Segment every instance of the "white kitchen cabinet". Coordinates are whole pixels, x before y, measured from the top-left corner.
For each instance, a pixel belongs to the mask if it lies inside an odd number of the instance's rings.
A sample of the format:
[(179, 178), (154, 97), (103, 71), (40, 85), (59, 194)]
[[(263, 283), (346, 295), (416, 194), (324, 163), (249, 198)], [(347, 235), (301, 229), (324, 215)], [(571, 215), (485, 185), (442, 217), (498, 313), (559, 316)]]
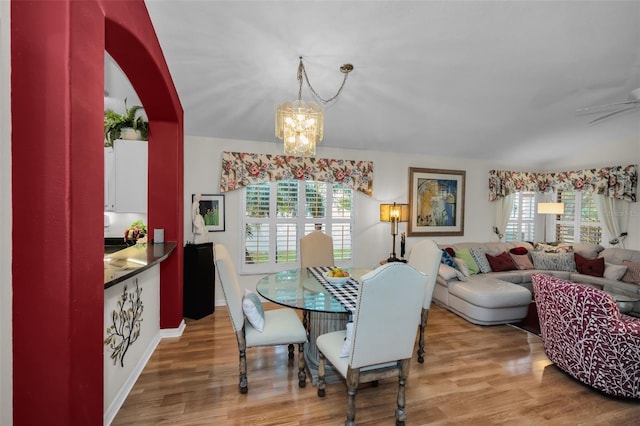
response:
[(104, 147), (104, 166), (105, 170), (104, 187), (104, 211), (115, 211), (115, 155), (113, 147)]
[(126, 213), (146, 213), (147, 209), (148, 166), (147, 141), (127, 140), (115, 140), (113, 148), (105, 148), (105, 211), (112, 211)]

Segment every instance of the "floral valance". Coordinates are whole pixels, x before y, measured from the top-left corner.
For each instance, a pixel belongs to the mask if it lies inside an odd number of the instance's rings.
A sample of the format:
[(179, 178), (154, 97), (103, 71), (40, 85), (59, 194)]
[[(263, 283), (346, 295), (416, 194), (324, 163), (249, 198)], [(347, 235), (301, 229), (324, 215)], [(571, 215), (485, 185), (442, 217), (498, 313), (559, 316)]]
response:
[(563, 190), (572, 191), (588, 191), (607, 196), (611, 198), (620, 199), (632, 202), (636, 202), (638, 178), (638, 165), (607, 167), (555, 173), (542, 173), (490, 170), (489, 175), (489, 200), (494, 201), (516, 192), (523, 191), (535, 191), (542, 192)]
[(342, 183), (353, 189), (369, 195), (373, 195), (373, 161), (362, 161), (320, 158), (233, 152), (224, 151), (222, 155), (222, 163), (220, 185), (220, 192), (226, 192), (241, 188), (251, 184), (256, 184), (269, 181), (288, 180), (294, 179), (301, 180), (313, 180), (334, 183)]

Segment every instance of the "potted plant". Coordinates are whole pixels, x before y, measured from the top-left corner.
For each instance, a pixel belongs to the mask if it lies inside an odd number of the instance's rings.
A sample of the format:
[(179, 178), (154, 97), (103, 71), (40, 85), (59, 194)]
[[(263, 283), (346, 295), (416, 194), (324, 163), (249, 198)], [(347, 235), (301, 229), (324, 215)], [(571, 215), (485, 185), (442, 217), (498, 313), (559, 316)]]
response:
[[(148, 122), (145, 121), (142, 116), (136, 116), (137, 112), (144, 108), (138, 105), (127, 108), (125, 97), (125, 114), (120, 114), (108, 108), (104, 113), (104, 136), (105, 134), (104, 145), (107, 147), (112, 147), (115, 140), (119, 138), (125, 139), (146, 140), (148, 136)], [(130, 132), (126, 129), (132, 129)]]

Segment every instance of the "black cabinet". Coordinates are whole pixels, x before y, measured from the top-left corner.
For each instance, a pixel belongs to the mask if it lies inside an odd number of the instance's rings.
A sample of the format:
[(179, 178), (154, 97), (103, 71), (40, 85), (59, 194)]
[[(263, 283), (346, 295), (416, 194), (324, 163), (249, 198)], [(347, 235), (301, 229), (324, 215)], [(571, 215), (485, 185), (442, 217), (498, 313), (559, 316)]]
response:
[(215, 274), (213, 258), (213, 243), (205, 243), (201, 244), (187, 244), (184, 248), (184, 273), (183, 296), (183, 315), (188, 318), (199, 319), (213, 313), (215, 309), (215, 299), (214, 295), (215, 283)]

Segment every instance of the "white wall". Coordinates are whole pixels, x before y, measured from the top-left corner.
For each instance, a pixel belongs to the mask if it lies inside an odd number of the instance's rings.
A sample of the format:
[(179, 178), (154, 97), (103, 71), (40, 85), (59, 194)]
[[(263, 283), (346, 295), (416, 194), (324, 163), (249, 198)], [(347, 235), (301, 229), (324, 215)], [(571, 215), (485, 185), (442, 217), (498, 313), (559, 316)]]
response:
[[(484, 162), (422, 155), (410, 155), (386, 152), (377, 152), (319, 147), (317, 157), (350, 159), (355, 160), (371, 160), (374, 164), (373, 197), (356, 192), (356, 223), (354, 243), (354, 266), (368, 268), (375, 267), (381, 259), (387, 259), (391, 250), (391, 240), (389, 224), (379, 222), (379, 204), (393, 201), (408, 203), (408, 167), (415, 167), (462, 170), (466, 171), (465, 228), (464, 237), (438, 237), (437, 242), (484, 241), (493, 240), (492, 225), (495, 209), (488, 201), (488, 172), (493, 166)], [(193, 193), (218, 194), (222, 151), (234, 151), (279, 154), (282, 148), (282, 144), (186, 136), (185, 141), (184, 157), (185, 161), (184, 193), (184, 227), (185, 243), (193, 238), (191, 227), (191, 198)], [(238, 262), (242, 255), (242, 241), (240, 229), (240, 191), (225, 192), (225, 213), (226, 231), (209, 233), (211, 242), (225, 244)], [(254, 289), (257, 281), (261, 276), (244, 275), (239, 278), (244, 288)], [(222, 292), (216, 284), (216, 301), (219, 305), (224, 301)], [(407, 250), (415, 242), (416, 238), (407, 238)], [(399, 232), (406, 231), (406, 225), (402, 224)]]
[(10, 1), (0, 1), (0, 399), (0, 424), (5, 425), (12, 424), (12, 323), (12, 281), (11, 266), (12, 262), (11, 227), (11, 157), (10, 68)]
[[(380, 260), (388, 257), (391, 247), (391, 238), (388, 224), (379, 222), (379, 204), (389, 202), (408, 202), (408, 168), (412, 167), (466, 170), (466, 185), (464, 237), (436, 237), (437, 243), (453, 243), (463, 241), (489, 241), (497, 239), (492, 230), (496, 207), (488, 201), (488, 172), (492, 169), (509, 169), (509, 165), (491, 164), (483, 161), (465, 160), (424, 155), (410, 155), (397, 153), (325, 148), (319, 146), (317, 157), (374, 161), (374, 194), (371, 198), (358, 192), (356, 196), (356, 225), (354, 243), (354, 266), (369, 268), (376, 266)], [(233, 151), (279, 154), (283, 146), (278, 143), (260, 142), (186, 136), (184, 151), (185, 170), (184, 185), (184, 229), (185, 241), (192, 241), (191, 218), (191, 198), (193, 193), (218, 194), (222, 151)], [(225, 192), (225, 232), (209, 232), (210, 241), (226, 245), (236, 260), (237, 270), (242, 256), (242, 241), (240, 229), (240, 191)], [(640, 163), (637, 140), (614, 144), (616, 149), (604, 155), (597, 153), (586, 153), (580, 161), (575, 158), (567, 160), (568, 167), (576, 168), (602, 166), (636, 163)], [(629, 226), (629, 237), (625, 243), (628, 248), (640, 249), (640, 203), (633, 203)], [(243, 288), (254, 289), (257, 281), (261, 276), (244, 275), (239, 278)], [(216, 287), (216, 304), (224, 304), (224, 297), (217, 282)], [(406, 238), (408, 250), (418, 237)], [(604, 164), (597, 161), (599, 157), (609, 158)], [(558, 162), (557, 171), (566, 170)], [(400, 233), (407, 228), (402, 224)]]

